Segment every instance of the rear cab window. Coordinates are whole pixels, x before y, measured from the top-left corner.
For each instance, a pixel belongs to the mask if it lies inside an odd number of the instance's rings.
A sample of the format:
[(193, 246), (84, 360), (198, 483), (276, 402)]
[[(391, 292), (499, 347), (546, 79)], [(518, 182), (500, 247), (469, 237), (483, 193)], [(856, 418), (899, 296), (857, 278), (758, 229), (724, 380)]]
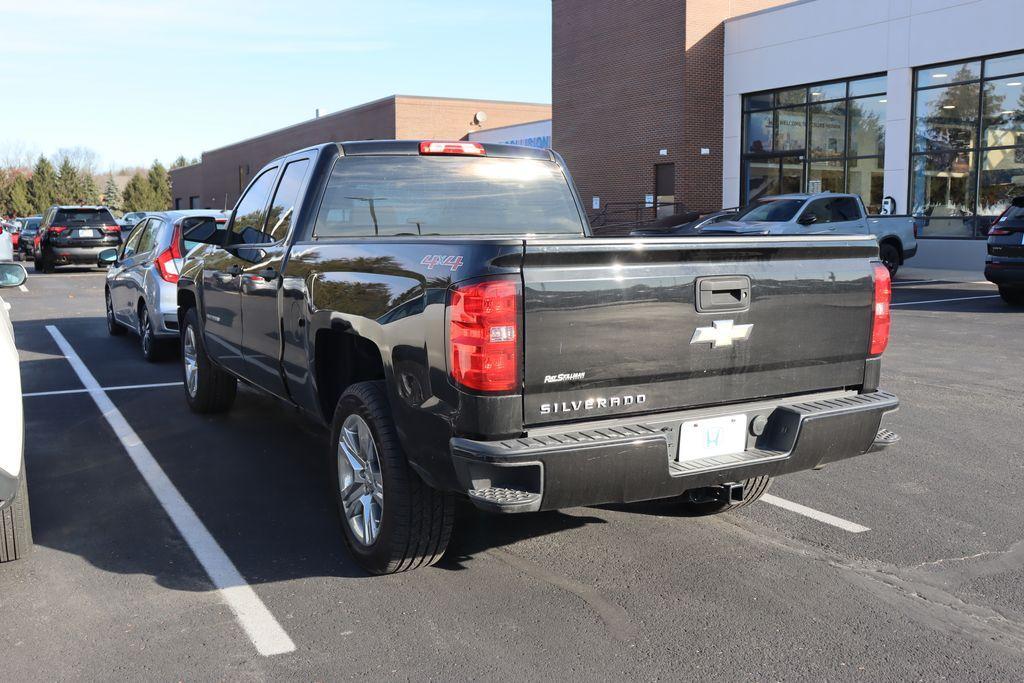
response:
[(584, 225), (567, 179), (558, 164), (550, 160), (495, 157), (429, 156), (349, 156), (338, 159), (332, 172), (319, 211), (314, 230), (314, 237), (509, 235), (584, 236)]

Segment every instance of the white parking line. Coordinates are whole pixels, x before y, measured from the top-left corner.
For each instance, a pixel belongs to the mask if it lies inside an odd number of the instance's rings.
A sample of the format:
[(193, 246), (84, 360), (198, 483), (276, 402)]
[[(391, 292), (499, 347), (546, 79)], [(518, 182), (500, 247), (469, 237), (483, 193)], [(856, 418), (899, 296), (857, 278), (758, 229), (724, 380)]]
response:
[(870, 528), (849, 521), (779, 497), (769, 494), (764, 494), (760, 499), (770, 504), (844, 530), (853, 533), (859, 533), (868, 532)]
[(148, 449), (113, 403), (63, 335), (55, 326), (47, 325), (47, 329), (74, 370), (148, 485), (204, 568), (222, 598), (235, 614), (237, 620), (260, 654), (268, 656), (291, 652), (296, 649), (294, 643), (273, 615), (243, 578), (229, 558), (161, 468)]
[[(142, 389), (177, 386), (182, 386), (183, 382), (179, 381), (177, 382), (116, 386), (106, 387), (100, 387), (100, 390), (104, 392), (137, 389)], [(22, 397), (34, 397), (60, 395), (70, 394), (89, 393), (90, 389), (78, 389), (62, 390), (26, 393)]]
[(1001, 295), (985, 295), (981, 296), (963, 297), (932, 300), (896, 303), (892, 303), (890, 307), (907, 306), (940, 303), (974, 300), (982, 299), (999, 298)]

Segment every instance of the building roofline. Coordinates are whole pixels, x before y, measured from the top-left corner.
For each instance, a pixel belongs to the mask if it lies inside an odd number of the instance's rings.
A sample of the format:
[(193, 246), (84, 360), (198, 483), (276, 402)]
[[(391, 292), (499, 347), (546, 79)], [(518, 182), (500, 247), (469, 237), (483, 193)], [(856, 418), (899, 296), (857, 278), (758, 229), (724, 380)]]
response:
[(540, 119), (490, 128), (482, 128), (478, 130), (471, 131), (471, 133), (479, 133), (499, 131), (507, 129), (547, 122), (551, 122), (553, 118), (543, 118), (545, 119)]
[(498, 104), (546, 107), (551, 107), (551, 103), (543, 103), (467, 98), (442, 97), (394, 94), (362, 103), (315, 118), (307, 119), (276, 129), (224, 145), (203, 151), (203, 155), (228, 149), (262, 139), (317, 121), (330, 118), (373, 107), (389, 101), (396, 101), (400, 99), (464, 102), (478, 102), (484, 104)]
[(744, 19), (755, 16), (775, 12), (784, 9), (799, 5), (806, 4), (813, 2), (817, 2), (819, 0), (793, 0), (793, 1), (780, 5), (750, 12), (745, 14), (739, 15), (725, 19), (723, 23), (729, 23), (737, 20)]

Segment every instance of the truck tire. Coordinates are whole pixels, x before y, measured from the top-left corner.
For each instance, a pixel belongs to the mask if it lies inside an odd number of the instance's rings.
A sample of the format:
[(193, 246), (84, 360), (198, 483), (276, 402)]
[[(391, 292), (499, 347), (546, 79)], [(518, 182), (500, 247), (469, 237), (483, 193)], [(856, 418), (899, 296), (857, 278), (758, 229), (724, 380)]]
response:
[(121, 336), (125, 333), (125, 329), (115, 320), (112, 301), (109, 290), (105, 290), (106, 320), (108, 332), (109, 336)]
[(411, 468), (396, 435), (384, 381), (354, 383), (340, 396), (332, 421), (332, 437), (329, 457), (332, 487), (342, 524), (345, 543), (360, 566), (372, 574), (392, 574), (435, 564), (445, 552), (451, 535), (454, 519), (454, 501), (452, 495), (430, 488)]
[(999, 289), (999, 293), (1006, 304), (1013, 306), (1024, 306), (1024, 288), (1015, 288), (1000, 286)]
[(889, 271), (891, 278), (894, 278), (900, 266), (900, 252), (898, 247), (890, 242), (885, 242), (879, 245), (879, 258)]
[(186, 310), (181, 336), (183, 377), (187, 403), (192, 411), (201, 414), (210, 414), (226, 412), (233, 404), (237, 391), (237, 378), (210, 362), (205, 349), (195, 306)]
[(744, 499), (737, 503), (711, 499), (705, 494), (708, 489), (693, 489), (678, 497), (677, 501), (686, 512), (694, 516), (702, 516), (716, 514), (741, 508), (759, 500), (767, 491), (771, 482), (771, 476), (763, 476), (744, 480)]
[(12, 504), (0, 513), (0, 563), (8, 562), (22, 558), (33, 548), (27, 485), (23, 461), (22, 466), (23, 473), (16, 496)]

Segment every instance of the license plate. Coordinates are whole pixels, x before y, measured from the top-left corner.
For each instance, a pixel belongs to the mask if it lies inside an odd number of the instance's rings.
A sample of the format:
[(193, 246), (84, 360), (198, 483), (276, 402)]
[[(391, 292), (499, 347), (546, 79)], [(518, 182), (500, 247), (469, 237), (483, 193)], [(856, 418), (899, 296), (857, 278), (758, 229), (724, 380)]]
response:
[(89, 238), (97, 236), (93, 229), (78, 229), (78, 236), (82, 238)]
[(682, 462), (720, 455), (743, 452), (746, 446), (746, 415), (739, 414), (686, 422), (682, 425), (679, 445), (678, 460)]

